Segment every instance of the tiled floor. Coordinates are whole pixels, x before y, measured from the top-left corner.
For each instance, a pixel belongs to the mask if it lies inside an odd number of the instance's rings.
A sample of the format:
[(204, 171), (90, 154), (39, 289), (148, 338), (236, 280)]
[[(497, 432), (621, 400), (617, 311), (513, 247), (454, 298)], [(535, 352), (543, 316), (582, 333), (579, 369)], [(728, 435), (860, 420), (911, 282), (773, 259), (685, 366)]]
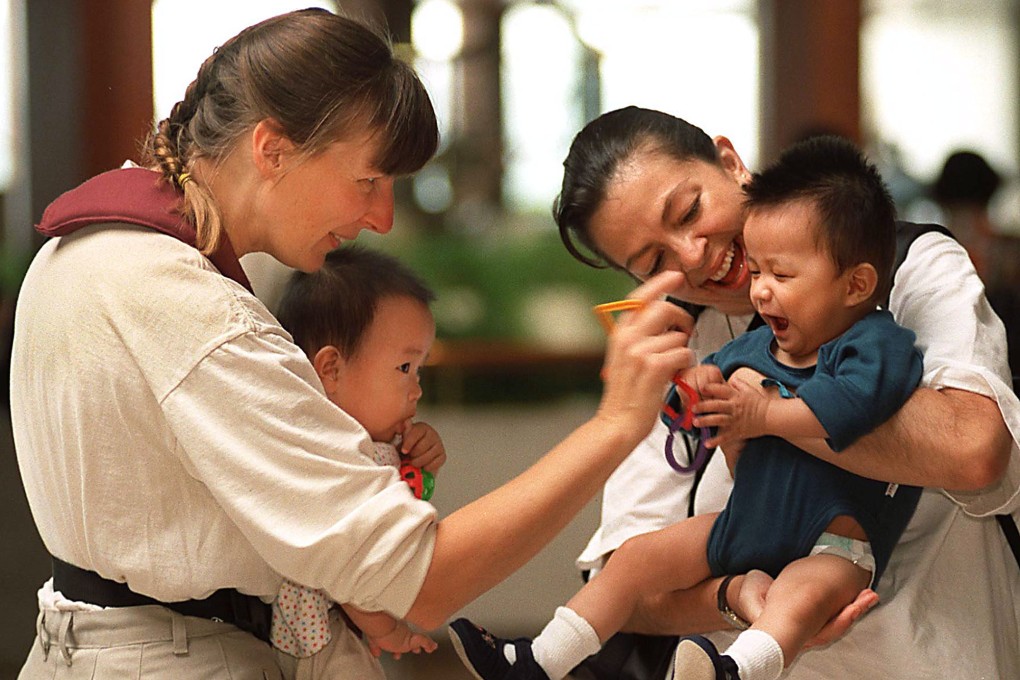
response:
[(472, 676), (461, 663), (444, 633), (436, 638), (440, 646), (433, 654), (418, 656), (414, 655), (402, 657), (398, 662), (391, 659), (383, 660), (388, 680), (472, 680)]

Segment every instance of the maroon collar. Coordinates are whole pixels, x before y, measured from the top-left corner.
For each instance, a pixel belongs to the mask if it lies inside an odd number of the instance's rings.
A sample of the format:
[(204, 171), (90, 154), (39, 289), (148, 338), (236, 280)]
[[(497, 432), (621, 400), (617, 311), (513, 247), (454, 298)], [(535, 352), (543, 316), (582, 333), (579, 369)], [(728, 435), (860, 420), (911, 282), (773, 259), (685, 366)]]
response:
[[(180, 214), (181, 196), (168, 182), (162, 181), (158, 173), (142, 168), (124, 168), (97, 175), (79, 186), (63, 194), (47, 207), (36, 230), (46, 236), (63, 236), (86, 226), (99, 223), (126, 223), (148, 227), (172, 236), (195, 247), (195, 228)], [(251, 285), (233, 249), (228, 237), (224, 233), (221, 245), (208, 257), (223, 275), (235, 281), (251, 291)]]

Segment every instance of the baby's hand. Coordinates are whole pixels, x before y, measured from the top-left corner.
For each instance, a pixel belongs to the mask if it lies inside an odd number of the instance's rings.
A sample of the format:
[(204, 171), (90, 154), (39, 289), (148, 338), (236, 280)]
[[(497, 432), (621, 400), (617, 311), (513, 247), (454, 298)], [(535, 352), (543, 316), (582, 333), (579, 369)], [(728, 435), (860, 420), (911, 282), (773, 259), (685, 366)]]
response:
[(754, 381), (753, 377), (761, 375), (747, 369), (738, 369), (725, 385), (712, 384), (705, 387), (702, 401), (693, 410), (698, 416), (694, 422), (696, 426), (718, 427), (718, 434), (708, 441), (705, 445), (726, 447), (729, 443), (734, 450), (742, 448), (739, 442), (768, 434), (766, 427), (766, 419), (771, 399), (765, 389), (760, 386), (760, 378)]
[(413, 631), (404, 622), (397, 622), (395, 628), (385, 635), (376, 637), (366, 636), (366, 640), (371, 654), (378, 658), (384, 651), (392, 654), (395, 659), (399, 659), (402, 653), (413, 653), (418, 654), (422, 652), (431, 653), (438, 647), (437, 643), (426, 635)]
[(439, 469), (445, 462), (447, 457), (443, 443), (435, 429), (426, 423), (408, 420), (403, 430), (400, 452), (406, 461), (417, 467), (436, 475)]

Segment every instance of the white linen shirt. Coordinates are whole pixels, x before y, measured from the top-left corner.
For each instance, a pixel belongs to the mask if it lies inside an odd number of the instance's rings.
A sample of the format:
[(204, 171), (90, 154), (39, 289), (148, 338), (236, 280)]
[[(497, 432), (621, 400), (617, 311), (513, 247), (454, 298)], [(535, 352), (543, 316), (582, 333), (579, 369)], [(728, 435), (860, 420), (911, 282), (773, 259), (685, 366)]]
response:
[[(1020, 404), (1011, 389), (1003, 325), (984, 300), (984, 290), (965, 251), (956, 241), (935, 232), (917, 237), (896, 276), (889, 307), (897, 321), (917, 333), (917, 344), (924, 354), (923, 386), (938, 389), (952, 387), (988, 396), (997, 402), (1013, 439), (1009, 468), (1000, 483), (979, 493), (951, 493), (935, 489), (924, 489), (918, 508), (894, 551), (878, 589), (880, 604), (852, 626), (847, 635), (828, 646), (804, 650), (782, 677), (789, 680), (828, 678), (996, 679), (1020, 678), (1020, 569), (991, 514), (1012, 513), (1014, 521), (1020, 518)], [(674, 473), (664, 461), (665, 427), (658, 423), (649, 436), (624, 462), (608, 481), (603, 496), (602, 523), (578, 560), (578, 568), (599, 568), (607, 555), (632, 536), (667, 526), (685, 518), (691, 491), (691, 477)], [(709, 308), (699, 318), (693, 346), (701, 358), (716, 349), (747, 327), (750, 317), (727, 318)], [(713, 456), (698, 489), (694, 505), (696, 514), (721, 510), (733, 485), (722, 454)], [(723, 651), (735, 637), (736, 632), (722, 631), (709, 636)]]
[(437, 522), (434, 507), (416, 500), (393, 468), (377, 466), (372, 460), (372, 442), (360, 425), (328, 400), (310, 363), (260, 301), (236, 282), (226, 279), (196, 249), (157, 231), (126, 225), (95, 225), (45, 243), (25, 278), (18, 303), (12, 362), (12, 416), (15, 445), (28, 500), (44, 544), (53, 555), (164, 602), (205, 597), (220, 588), (231, 587), (267, 600), (277, 595), (282, 575), (312, 588), (323, 588), (334, 600), (403, 617), (416, 598), (432, 556)]

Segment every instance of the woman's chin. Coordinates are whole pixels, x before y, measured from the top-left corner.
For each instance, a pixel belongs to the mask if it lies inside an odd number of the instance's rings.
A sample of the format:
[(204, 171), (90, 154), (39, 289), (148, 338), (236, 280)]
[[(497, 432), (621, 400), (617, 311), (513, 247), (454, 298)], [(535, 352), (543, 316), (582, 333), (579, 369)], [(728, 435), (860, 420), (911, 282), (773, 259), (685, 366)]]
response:
[(750, 300), (750, 291), (749, 280), (745, 278), (742, 285), (731, 283), (727, 285), (707, 284), (701, 288), (701, 299), (698, 303), (713, 307), (726, 314), (739, 314), (752, 313), (754, 308)]

